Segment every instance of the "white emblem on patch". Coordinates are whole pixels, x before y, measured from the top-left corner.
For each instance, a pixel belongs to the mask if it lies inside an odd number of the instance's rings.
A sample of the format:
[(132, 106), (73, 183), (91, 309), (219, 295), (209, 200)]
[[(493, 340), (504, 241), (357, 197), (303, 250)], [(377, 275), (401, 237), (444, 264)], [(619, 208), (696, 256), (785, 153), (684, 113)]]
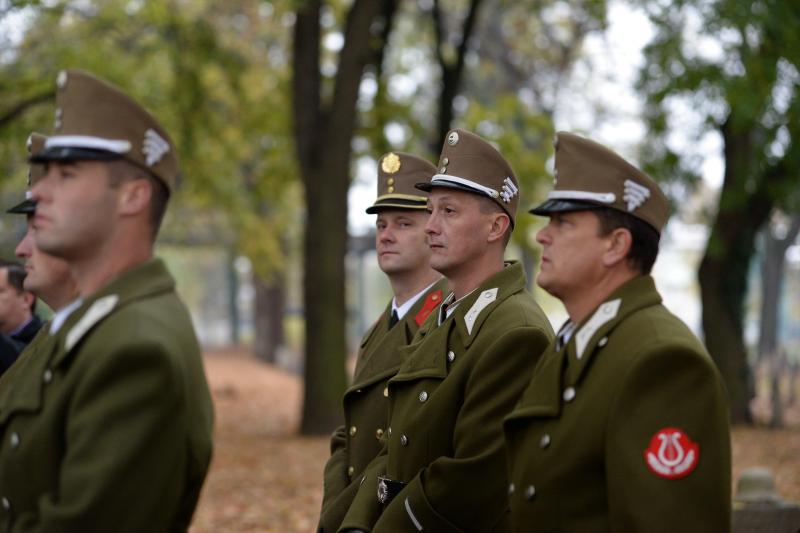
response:
[(78, 322), (70, 331), (66, 336), (65, 347), (67, 351), (71, 350), (91, 328), (110, 313), (116, 305), (119, 299), (118, 295), (110, 295), (96, 300)]
[(615, 299), (601, 305), (593, 315), (576, 334), (576, 357), (580, 359), (589, 341), (602, 326), (616, 317), (621, 303), (621, 299)]
[(510, 177), (506, 177), (501, 191), (500, 196), (505, 203), (509, 203), (513, 197), (517, 195), (519, 190)]
[(152, 129), (148, 128), (145, 133), (142, 151), (146, 158), (146, 165), (151, 166), (158, 162), (170, 149), (169, 143), (164, 139), (155, 131)]
[(650, 196), (651, 192), (648, 188), (637, 183), (631, 180), (626, 180), (624, 183), (624, 190), (623, 199), (627, 204), (627, 208), (629, 212), (633, 212), (637, 208), (641, 206)]
[(475, 322), (483, 309), (496, 300), (498, 291), (498, 288), (495, 288), (483, 291), (470, 309), (466, 314), (464, 318), (468, 334), (471, 334), (472, 329), (474, 326)]

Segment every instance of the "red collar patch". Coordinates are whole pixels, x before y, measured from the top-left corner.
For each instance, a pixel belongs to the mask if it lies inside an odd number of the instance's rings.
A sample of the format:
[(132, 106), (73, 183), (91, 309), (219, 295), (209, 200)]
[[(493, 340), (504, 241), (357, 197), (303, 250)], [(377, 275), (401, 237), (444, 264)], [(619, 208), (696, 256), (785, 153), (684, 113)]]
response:
[(421, 326), (432, 312), (442, 301), (442, 290), (437, 290), (437, 291), (430, 293), (427, 297), (421, 309), (415, 317), (416, 326)]
[(644, 453), (645, 461), (650, 470), (658, 476), (667, 479), (678, 479), (687, 476), (696, 468), (699, 458), (699, 445), (691, 440), (687, 434), (680, 429), (674, 428), (662, 428), (652, 438), (649, 446)]

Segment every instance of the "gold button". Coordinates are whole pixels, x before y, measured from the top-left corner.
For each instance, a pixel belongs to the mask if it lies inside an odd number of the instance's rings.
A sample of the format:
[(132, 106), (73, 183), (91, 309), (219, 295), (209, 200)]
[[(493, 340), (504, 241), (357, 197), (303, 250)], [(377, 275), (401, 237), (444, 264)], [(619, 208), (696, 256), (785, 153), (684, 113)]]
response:
[(355, 426), (351, 426), (349, 433), (351, 437), (356, 435), (357, 431), (357, 427)]
[(390, 186), (389, 186), (387, 190), (389, 194), (394, 192), (394, 187)]
[(354, 468), (353, 466), (349, 466), (348, 469), (348, 476), (351, 477), (353, 476), (354, 472)]
[(382, 428), (378, 428), (375, 433), (377, 439), (380, 440), (384, 434), (384, 430)]
[(438, 294), (433, 294), (431, 298), (432, 301), (438, 301), (439, 297)]
[(384, 397), (388, 397), (389, 395), (389, 391), (388, 386), (384, 388), (383, 393)]
[(390, 186), (394, 185), (395, 181), (394, 178), (389, 178), (387, 181), (387, 185)]

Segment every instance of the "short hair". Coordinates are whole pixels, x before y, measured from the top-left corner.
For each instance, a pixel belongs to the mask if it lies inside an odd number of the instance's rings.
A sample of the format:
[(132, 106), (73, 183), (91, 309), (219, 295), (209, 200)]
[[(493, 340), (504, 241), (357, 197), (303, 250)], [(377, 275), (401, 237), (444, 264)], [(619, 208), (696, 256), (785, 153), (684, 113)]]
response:
[(511, 235), (513, 231), (513, 221), (511, 220), (511, 216), (496, 203), (487, 197), (479, 196), (480, 201), (479, 204), (481, 213), (486, 214), (496, 214), (494, 213), (505, 214), (509, 219), (509, 224), (503, 237), (503, 246), (505, 249), (510, 241)]
[(602, 207), (591, 211), (597, 215), (600, 225), (600, 236), (606, 236), (616, 229), (621, 228), (629, 231), (632, 238), (632, 243), (626, 259), (630, 267), (636, 270), (641, 274), (649, 274), (657, 257), (659, 249), (660, 234), (655, 228), (646, 222), (634, 216), (616, 209)]
[[(24, 281), (27, 274), (23, 265), (15, 261), (0, 259), (0, 269), (6, 269), (9, 284), (19, 293), (28, 292), (24, 287)], [(32, 314), (35, 310), (37, 299), (34, 297), (30, 309)]]
[(148, 170), (126, 160), (121, 159), (109, 161), (109, 182), (112, 187), (117, 187), (125, 181), (139, 179), (143, 179), (149, 182), (151, 187), (151, 196), (149, 217), (152, 233), (152, 239), (155, 240), (164, 217), (170, 196), (169, 190), (165, 184)]

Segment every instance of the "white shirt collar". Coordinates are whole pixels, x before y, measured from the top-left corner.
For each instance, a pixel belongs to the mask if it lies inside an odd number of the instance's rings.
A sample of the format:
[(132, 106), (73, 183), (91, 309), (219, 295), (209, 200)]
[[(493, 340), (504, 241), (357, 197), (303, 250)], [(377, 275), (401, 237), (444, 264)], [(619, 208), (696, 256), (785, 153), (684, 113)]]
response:
[(77, 298), (77, 299), (55, 312), (51, 321), (49, 335), (55, 335), (62, 326), (66, 320), (83, 302), (82, 298)]
[(392, 310), (397, 312), (398, 318), (402, 319), (419, 299), (437, 282), (435, 281), (421, 291), (415, 295), (398, 307), (396, 304), (396, 298), (392, 298)]

